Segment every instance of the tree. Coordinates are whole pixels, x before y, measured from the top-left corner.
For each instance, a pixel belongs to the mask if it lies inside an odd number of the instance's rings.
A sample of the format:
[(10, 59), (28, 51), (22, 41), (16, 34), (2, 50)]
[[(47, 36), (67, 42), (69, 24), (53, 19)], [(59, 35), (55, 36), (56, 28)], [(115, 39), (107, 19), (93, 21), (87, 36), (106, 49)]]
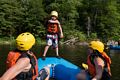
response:
[(21, 15), (23, 15), (22, 9), (21, 8), (19, 4), (16, 0), (9, 0), (11, 1), (7, 0), (0, 0), (0, 35), (3, 36), (13, 36), (16, 31), (17, 30), (15, 30), (18, 23), (20, 23), (18, 22), (22, 20)]
[[(111, 36), (114, 36), (119, 33), (119, 28), (120, 30), (119, 26), (120, 26), (119, 22), (120, 18), (119, 17), (120, 15), (117, 10), (117, 4), (116, 0), (110, 0), (112, 1), (106, 0), (84, 0), (83, 1), (82, 0), (83, 6), (79, 8), (79, 11), (78, 9), (81, 18), (79, 20), (81, 21), (79, 25), (81, 25), (82, 26), (82, 30), (86, 32), (86, 28), (84, 26), (86, 26), (87, 20), (87, 16), (89, 16), (91, 21), (91, 25), (92, 31), (93, 33), (97, 33), (98, 37), (105, 38), (107, 38)], [(110, 32), (111, 30), (111, 34)], [(83, 13), (80, 13), (81, 12)]]

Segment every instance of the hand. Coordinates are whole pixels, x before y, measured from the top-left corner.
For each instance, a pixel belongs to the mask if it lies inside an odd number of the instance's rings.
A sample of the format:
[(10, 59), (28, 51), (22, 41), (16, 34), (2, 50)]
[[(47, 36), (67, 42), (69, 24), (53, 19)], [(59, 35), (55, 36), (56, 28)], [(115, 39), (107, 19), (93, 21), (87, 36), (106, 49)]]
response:
[(95, 78), (91, 79), (94, 80), (98, 80)]
[(60, 36), (60, 38), (63, 38), (64, 37), (62, 33)]

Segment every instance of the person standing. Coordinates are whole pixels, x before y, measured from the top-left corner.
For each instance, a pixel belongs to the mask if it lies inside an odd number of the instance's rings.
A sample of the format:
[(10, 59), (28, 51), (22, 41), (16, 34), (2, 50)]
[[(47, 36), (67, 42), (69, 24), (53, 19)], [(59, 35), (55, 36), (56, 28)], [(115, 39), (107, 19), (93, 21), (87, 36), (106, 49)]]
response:
[(54, 46), (52, 47), (55, 48), (56, 52), (56, 56), (59, 58), (60, 58), (58, 50), (58, 41), (59, 37), (58, 39), (59, 35), (61, 39), (62, 37), (63, 39), (63, 35), (62, 28), (59, 21), (58, 20), (58, 12), (54, 11), (52, 11), (50, 15), (50, 19), (48, 20), (46, 24), (47, 30), (47, 36), (46, 37), (47, 41), (47, 45), (45, 46), (44, 53), (42, 59), (45, 60), (45, 57), (48, 50), (50, 46)]

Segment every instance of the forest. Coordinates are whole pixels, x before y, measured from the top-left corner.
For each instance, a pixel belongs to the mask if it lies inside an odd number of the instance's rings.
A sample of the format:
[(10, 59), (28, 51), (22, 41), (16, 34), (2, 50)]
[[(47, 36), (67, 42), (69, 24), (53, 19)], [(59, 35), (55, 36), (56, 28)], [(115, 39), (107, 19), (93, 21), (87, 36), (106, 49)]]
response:
[(110, 39), (114, 40), (118, 40), (120, 36), (120, 0), (0, 0), (0, 39), (8, 37), (9, 38), (16, 38), (17, 35), (23, 32), (30, 32), (36, 37), (44, 40), (45, 38), (46, 33), (45, 20), (50, 16), (50, 12), (54, 10), (58, 12), (59, 14), (59, 20), (63, 29), (64, 37), (63, 41), (73, 38), (77, 38), (81, 41), (85, 41), (88, 39), (98, 38), (102, 40), (106, 41)]

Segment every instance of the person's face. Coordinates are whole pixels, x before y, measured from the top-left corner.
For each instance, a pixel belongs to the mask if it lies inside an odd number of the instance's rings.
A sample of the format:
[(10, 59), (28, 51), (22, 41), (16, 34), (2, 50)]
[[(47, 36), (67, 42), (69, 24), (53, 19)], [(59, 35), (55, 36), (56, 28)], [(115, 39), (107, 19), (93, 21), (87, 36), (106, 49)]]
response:
[(56, 16), (52, 16), (51, 18), (52, 20), (56, 20), (57, 19)]

